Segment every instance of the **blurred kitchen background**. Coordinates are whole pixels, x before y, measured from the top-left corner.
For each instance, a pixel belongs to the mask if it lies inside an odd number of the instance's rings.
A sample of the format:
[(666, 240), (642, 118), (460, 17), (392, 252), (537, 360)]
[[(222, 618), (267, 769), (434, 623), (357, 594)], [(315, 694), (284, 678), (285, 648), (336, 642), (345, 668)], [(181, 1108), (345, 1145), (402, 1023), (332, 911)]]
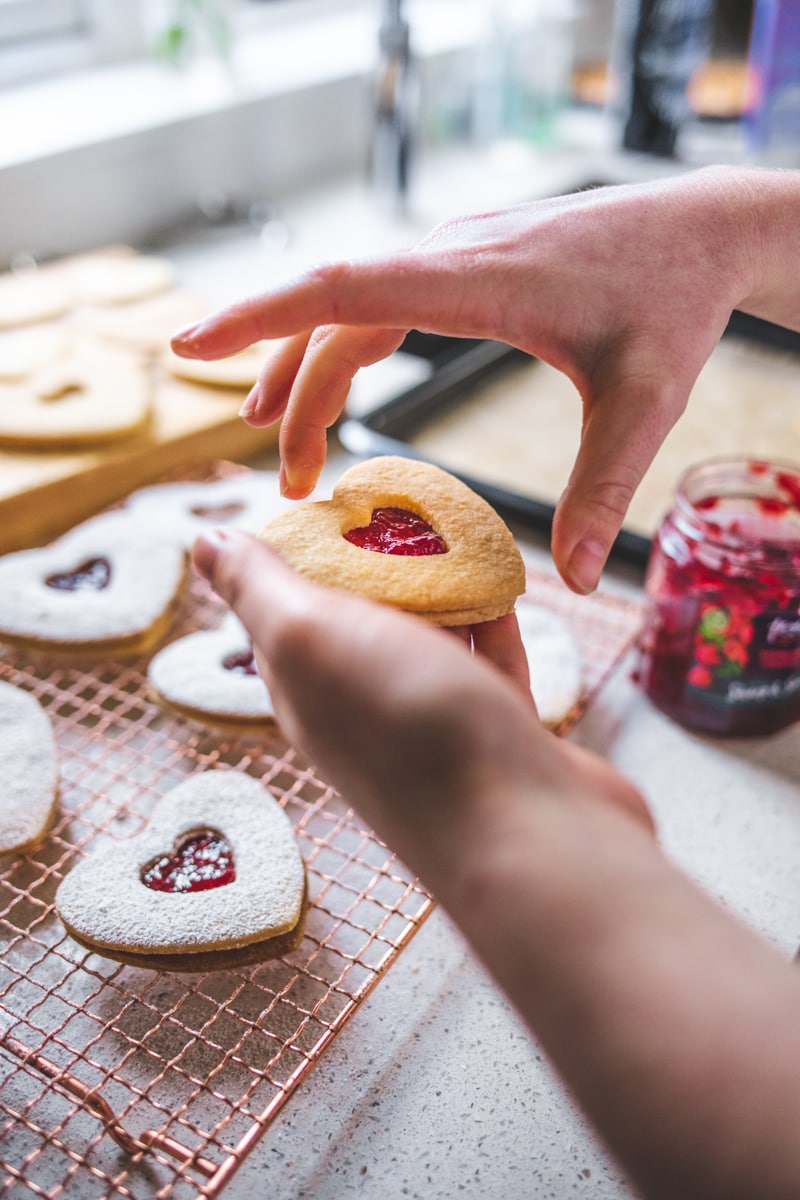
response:
[(311, 259), (408, 242), (448, 215), (552, 192), (585, 181), (609, 182), (720, 161), (750, 161), (792, 166), (800, 164), (800, 6), (792, 0), (329, 0), (0, 0), (0, 265), (12, 267), (122, 241), (141, 248), (236, 228), (248, 234), (252, 272), (234, 276), (237, 289), (263, 278), (264, 264), (276, 261), (288, 270)]

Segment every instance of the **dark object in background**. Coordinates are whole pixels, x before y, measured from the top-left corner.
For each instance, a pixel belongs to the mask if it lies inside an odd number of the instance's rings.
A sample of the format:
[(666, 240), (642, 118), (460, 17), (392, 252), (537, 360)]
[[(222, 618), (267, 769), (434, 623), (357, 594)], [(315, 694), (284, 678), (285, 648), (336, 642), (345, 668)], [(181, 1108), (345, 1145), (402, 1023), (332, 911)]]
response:
[(679, 131), (690, 111), (686, 92), (692, 73), (706, 55), (710, 39), (713, 0), (639, 0), (633, 7), (627, 56), (627, 101), (622, 142), (626, 149), (666, 157), (673, 156)]

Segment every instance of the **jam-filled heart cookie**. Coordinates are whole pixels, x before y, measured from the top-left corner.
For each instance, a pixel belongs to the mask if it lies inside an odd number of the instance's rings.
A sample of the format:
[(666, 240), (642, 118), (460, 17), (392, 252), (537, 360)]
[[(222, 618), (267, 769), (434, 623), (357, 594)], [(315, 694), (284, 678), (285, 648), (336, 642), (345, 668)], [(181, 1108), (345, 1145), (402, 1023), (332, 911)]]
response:
[(160, 650), (151, 661), (148, 668), (148, 680), (157, 699), (165, 706), (193, 719), (216, 725), (248, 726), (274, 723), (274, 711), (269, 692), (256, 667), (251, 642), (243, 626), (233, 614), (229, 614), (219, 629), (194, 633), (178, 639)]
[(173, 539), (162, 539), (147, 526), (122, 513), (110, 513), (87, 522), (47, 547), (11, 553), (0, 558), (0, 641), (58, 650), (128, 654), (141, 653), (167, 632), (172, 617), (171, 610), (186, 574), (186, 550)]
[(305, 867), (290, 820), (272, 795), (254, 778), (232, 770), (213, 770), (186, 780), (161, 800), (144, 830), (126, 841), (108, 844), (74, 867), (58, 888), (55, 900), (57, 910), (71, 936), (83, 947), (128, 964), (167, 970), (208, 970), (278, 957), (297, 947), (302, 937), (308, 903)]
[(57, 748), (49, 718), (33, 695), (5, 682), (0, 682), (0, 760), (3, 772), (3, 785), (0, 791), (0, 853), (28, 851), (40, 842), (50, 826), (57, 801), (58, 773)]
[(301, 505), (269, 522), (258, 534), (294, 568), (323, 585), (350, 590), (445, 626), (470, 624), (490, 620), (512, 611), (517, 597), (526, 589), (524, 563), (508, 528), (490, 505), (462, 482), (433, 464), (387, 455), (358, 464), (342, 474), (330, 500)]

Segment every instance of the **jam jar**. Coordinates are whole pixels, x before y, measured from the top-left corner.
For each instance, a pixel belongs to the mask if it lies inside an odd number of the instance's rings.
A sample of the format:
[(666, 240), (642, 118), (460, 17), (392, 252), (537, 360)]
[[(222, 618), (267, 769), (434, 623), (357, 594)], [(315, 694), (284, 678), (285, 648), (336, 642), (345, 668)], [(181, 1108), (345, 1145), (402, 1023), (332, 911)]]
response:
[(684, 726), (713, 734), (741, 736), (771, 734), (800, 718), (800, 467), (784, 463), (739, 459), (706, 460), (688, 470), (678, 483), (671, 511), (664, 518), (654, 540), (645, 582), (646, 614), (639, 648), (638, 679), (653, 704)]

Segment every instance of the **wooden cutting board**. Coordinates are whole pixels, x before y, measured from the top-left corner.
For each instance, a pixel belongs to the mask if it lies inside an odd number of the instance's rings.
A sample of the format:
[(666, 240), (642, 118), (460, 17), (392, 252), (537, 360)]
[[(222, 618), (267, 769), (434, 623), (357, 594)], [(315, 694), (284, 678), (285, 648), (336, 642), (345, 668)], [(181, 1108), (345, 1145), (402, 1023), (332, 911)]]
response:
[[(56, 318), (58, 326), (79, 337), (89, 336), (119, 345), (144, 356), (150, 365), (152, 414), (145, 428), (122, 439), (68, 449), (63, 446), (0, 448), (0, 554), (47, 542), (116, 500), (180, 467), (215, 459), (243, 461), (277, 444), (277, 426), (257, 431), (247, 426), (237, 414), (248, 388), (214, 386), (176, 378), (159, 362), (171, 331), (181, 325), (187, 312), (207, 311), (213, 306), (174, 289), (128, 303), (104, 304), (77, 302)], [(43, 267), (41, 274), (58, 282), (65, 265), (100, 260), (129, 261), (134, 252), (118, 247)], [(15, 330), (0, 332), (0, 342)], [(28, 320), (26, 329), (37, 325)], [(110, 392), (107, 403), (115, 402)]]

